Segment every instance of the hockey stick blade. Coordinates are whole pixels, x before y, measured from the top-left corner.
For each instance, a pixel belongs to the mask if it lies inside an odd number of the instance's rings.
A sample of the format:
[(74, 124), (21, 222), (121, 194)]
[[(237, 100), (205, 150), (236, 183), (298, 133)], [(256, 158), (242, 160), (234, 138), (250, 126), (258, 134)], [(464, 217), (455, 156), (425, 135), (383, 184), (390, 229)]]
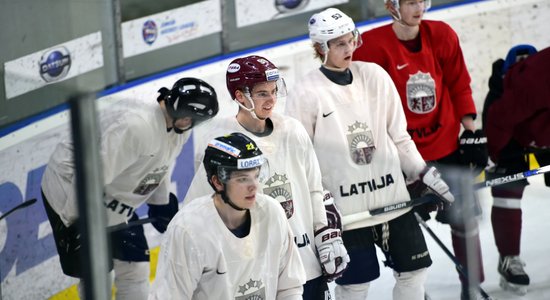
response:
[(521, 180), (531, 176), (542, 174), (546, 173), (550, 171), (550, 165), (548, 165), (537, 169), (529, 170), (522, 172), (488, 180), (474, 184), (474, 189), (480, 189), (482, 188), (496, 186), (512, 182)]
[(130, 227), (147, 224), (156, 221), (156, 218), (142, 218), (144, 219), (140, 219), (126, 223), (123, 223), (109, 227), (107, 227), (107, 232), (109, 232), (109, 233), (125, 229)]
[(402, 202), (382, 207), (359, 213), (348, 215), (342, 217), (342, 224), (349, 224), (357, 222), (368, 218), (372, 216), (391, 212), (428, 203), (434, 203), (440, 201), (438, 196), (434, 194), (428, 194), (421, 197), (412, 199), (410, 201)]
[(8, 211), (4, 214), (0, 216), (0, 220), (4, 219), (6, 217), (15, 211), (29, 206), (37, 202), (37, 199), (32, 199), (27, 201), (26, 201), (14, 207)]

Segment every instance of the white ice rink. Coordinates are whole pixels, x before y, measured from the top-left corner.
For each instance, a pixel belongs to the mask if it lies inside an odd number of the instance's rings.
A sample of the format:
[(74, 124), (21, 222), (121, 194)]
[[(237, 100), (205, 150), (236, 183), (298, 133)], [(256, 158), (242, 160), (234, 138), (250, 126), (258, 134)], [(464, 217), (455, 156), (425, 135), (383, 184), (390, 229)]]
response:
[[(530, 185), (526, 187), (522, 201), (523, 217), (523, 225), (521, 249), (521, 257), (526, 263), (525, 269), (531, 280), (526, 296), (521, 296), (502, 290), (499, 286), (499, 275), (497, 271), (498, 255), (494, 241), (490, 218), (492, 200), (489, 187), (479, 191), (480, 200), (483, 207), (483, 215), (480, 221), (480, 235), (486, 280), (481, 286), (492, 298), (499, 300), (509, 299), (532, 300), (550, 299), (550, 188), (544, 185), (544, 179), (542, 175), (537, 175), (529, 178)], [(426, 286), (426, 290), (432, 300), (455, 300), (460, 299), (460, 284), (457, 273), (452, 262), (435, 242), (428, 233), (424, 231), (433, 263), (430, 267)], [(391, 269), (382, 266), (380, 278), (371, 283), (368, 299), (392, 299), (392, 291), (394, 280)], [(452, 249), (449, 226), (440, 223), (432, 219), (426, 223), (432, 229), (452, 252)], [(378, 255), (379, 259), (384, 258), (383, 254), (379, 251)]]

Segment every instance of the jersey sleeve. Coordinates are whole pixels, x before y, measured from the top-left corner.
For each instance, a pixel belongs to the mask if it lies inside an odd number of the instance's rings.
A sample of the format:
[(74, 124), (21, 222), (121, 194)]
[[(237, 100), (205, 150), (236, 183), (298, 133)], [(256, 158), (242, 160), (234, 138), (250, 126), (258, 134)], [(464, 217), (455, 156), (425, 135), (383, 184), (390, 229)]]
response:
[(278, 216), (279, 221), (282, 225), (283, 243), (280, 253), (280, 259), (277, 292), (276, 300), (297, 300), (302, 299), (303, 289), (303, 285), (306, 281), (306, 274), (296, 245), (293, 241), (293, 234), (283, 211), (279, 210), (280, 216)]
[(457, 34), (450, 26), (440, 21), (441, 27), (441, 31), (436, 31), (437, 37), (434, 42), (438, 44), (437, 51), (437, 58), (438, 62), (441, 67), (443, 75), (443, 84), (448, 90), (456, 116), (460, 119), (465, 116), (471, 114), (476, 115), (476, 110), (472, 95), (471, 82), (471, 78), (467, 69)]
[(192, 237), (188, 234), (184, 228), (177, 226), (169, 226), (167, 231), (164, 235), (159, 256), (155, 280), (152, 286), (149, 299), (159, 300), (163, 299), (191, 299), (200, 281), (203, 270), (201, 258), (201, 254), (198, 250), (199, 248)]
[(310, 198), (312, 210), (313, 222), (313, 227), (314, 231), (327, 225), (327, 220), (326, 213), (323, 201), (323, 197), (322, 176), (318, 160), (313, 145), (306, 132), (299, 123), (297, 129), (299, 142), (303, 149), (303, 158), (305, 162), (306, 173), (308, 184), (308, 189), (310, 194)]

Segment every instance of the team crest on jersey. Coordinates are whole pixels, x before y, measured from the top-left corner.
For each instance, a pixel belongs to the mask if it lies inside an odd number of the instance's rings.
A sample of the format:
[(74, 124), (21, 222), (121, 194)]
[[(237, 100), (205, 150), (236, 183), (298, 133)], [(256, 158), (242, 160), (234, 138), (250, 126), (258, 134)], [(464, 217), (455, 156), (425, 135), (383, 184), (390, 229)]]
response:
[(291, 186), (286, 175), (287, 174), (278, 174), (276, 173), (266, 181), (265, 186), (263, 190), (264, 194), (266, 194), (278, 200), (281, 205), (284, 209), (287, 219), (289, 219), (293, 216), (294, 210), (293, 200)]
[(133, 192), (135, 194), (142, 195), (146, 195), (148, 194), (157, 188), (167, 172), (168, 172), (168, 166), (162, 166), (164, 167), (157, 168), (143, 178)]
[(407, 90), (407, 105), (409, 110), (414, 113), (421, 114), (425, 114), (430, 112), (434, 110), (436, 106), (436, 97), (435, 82), (429, 73), (423, 73), (419, 71), (416, 74), (410, 75), (409, 79), (406, 84)]
[(372, 131), (368, 128), (367, 124), (356, 121), (356, 122), (348, 126), (348, 132), (347, 136), (348, 144), (349, 149), (351, 158), (355, 164), (362, 165), (370, 164), (375, 150), (375, 146)]
[(261, 280), (262, 279), (256, 280), (251, 279), (243, 285), (239, 285), (237, 293), (234, 300), (262, 300), (266, 299), (265, 286)]

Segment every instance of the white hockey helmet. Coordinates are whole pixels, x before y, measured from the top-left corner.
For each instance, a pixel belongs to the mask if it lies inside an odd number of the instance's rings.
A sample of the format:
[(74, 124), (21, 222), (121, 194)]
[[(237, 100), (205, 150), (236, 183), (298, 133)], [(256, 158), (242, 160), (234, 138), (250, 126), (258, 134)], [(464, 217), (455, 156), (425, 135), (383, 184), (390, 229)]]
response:
[(315, 14), (309, 19), (308, 26), (310, 40), (321, 45), (323, 52), (325, 52), (325, 59), (329, 49), (328, 45), (328, 41), (335, 39), (348, 33), (352, 32), (357, 39), (356, 49), (362, 44), (360, 35), (352, 19), (340, 10), (335, 8), (328, 8), (323, 11)]
[[(399, 11), (400, 5), (400, 0), (383, 0), (385, 4), (387, 9), (389, 10), (391, 14), (393, 19), (399, 21), (401, 20), (401, 16)], [(424, 4), (425, 4), (424, 8), (424, 12), (426, 12), (431, 6), (431, 0), (423, 0)], [(395, 13), (390, 10), (390, 8), (394, 8), (395, 12)]]

